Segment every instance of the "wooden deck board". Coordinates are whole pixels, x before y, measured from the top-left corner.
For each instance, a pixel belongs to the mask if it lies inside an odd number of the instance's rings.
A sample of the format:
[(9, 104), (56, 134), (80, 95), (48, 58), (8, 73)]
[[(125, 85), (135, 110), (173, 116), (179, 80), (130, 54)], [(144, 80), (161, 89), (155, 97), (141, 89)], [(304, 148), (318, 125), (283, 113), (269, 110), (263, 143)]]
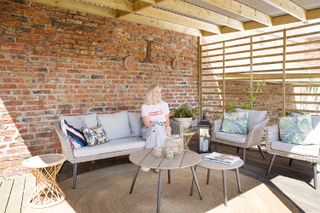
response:
[(10, 196), (8, 202), (6, 210), (7, 213), (20, 213), (21, 211), (21, 207), (23, 194), (24, 190), (25, 182), (25, 177), (17, 177), (19, 178), (15, 178), (12, 188)]
[(22, 202), (22, 206), (21, 211), (23, 213), (27, 209), (28, 201), (32, 194), (35, 189), (36, 183), (35, 177), (31, 175), (30, 175), (26, 177), (24, 191)]
[(0, 189), (0, 212), (6, 212), (6, 207), (7, 209), (8, 202), (11, 192), (14, 181), (15, 180), (8, 180), (3, 182), (2, 183)]

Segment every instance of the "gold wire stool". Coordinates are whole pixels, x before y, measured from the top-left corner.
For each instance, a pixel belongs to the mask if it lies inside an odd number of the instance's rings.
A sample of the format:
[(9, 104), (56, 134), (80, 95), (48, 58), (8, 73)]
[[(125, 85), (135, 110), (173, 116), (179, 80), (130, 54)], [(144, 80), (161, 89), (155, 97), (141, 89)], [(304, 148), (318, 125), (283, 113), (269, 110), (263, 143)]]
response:
[(35, 156), (30, 158), (23, 161), (23, 166), (27, 167), (31, 173), (35, 176), (36, 180), (36, 188), (29, 200), (29, 206), (33, 208), (43, 208), (52, 206), (57, 204), (65, 200), (65, 195), (63, 191), (59, 187), (56, 181), (56, 176), (66, 159), (64, 155), (60, 154), (45, 154), (43, 155)]

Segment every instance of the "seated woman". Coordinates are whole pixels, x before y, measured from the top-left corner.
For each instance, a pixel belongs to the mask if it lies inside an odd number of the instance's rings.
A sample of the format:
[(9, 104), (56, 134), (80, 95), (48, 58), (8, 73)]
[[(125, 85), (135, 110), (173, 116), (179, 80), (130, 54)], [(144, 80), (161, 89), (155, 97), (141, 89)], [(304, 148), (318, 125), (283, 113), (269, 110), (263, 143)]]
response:
[(168, 103), (161, 100), (161, 88), (157, 85), (151, 87), (148, 91), (146, 95), (144, 104), (141, 107), (141, 113), (142, 119), (144, 126), (141, 131), (142, 137), (146, 140), (146, 144), (145, 148), (164, 147), (167, 136), (171, 136), (171, 130), (170, 126), (169, 113), (170, 113)]

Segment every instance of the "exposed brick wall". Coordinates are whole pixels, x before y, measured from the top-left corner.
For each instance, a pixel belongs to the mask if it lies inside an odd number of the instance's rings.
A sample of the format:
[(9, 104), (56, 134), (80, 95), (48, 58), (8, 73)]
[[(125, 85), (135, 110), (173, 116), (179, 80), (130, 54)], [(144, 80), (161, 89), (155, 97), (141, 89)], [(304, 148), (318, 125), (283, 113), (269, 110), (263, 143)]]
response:
[[(163, 86), (163, 99), (167, 101), (172, 108), (186, 102), (196, 106), (198, 98), (197, 38), (177, 33), (117, 20), (56, 8), (44, 6), (23, 1), (8, 1), (0, 0), (0, 138), (0, 174), (7, 174), (23, 170), (20, 162), (28, 156), (61, 151), (59, 142), (53, 126), (60, 115), (87, 113), (88, 112), (108, 113), (123, 110), (138, 111), (147, 88), (152, 84), (158, 83)], [(133, 55), (138, 63), (138, 68), (131, 70), (125, 70), (122, 60), (128, 55)], [(147, 40), (152, 40), (151, 63), (145, 63)], [(171, 60), (176, 57), (182, 60), (181, 68), (177, 70), (171, 69)]]

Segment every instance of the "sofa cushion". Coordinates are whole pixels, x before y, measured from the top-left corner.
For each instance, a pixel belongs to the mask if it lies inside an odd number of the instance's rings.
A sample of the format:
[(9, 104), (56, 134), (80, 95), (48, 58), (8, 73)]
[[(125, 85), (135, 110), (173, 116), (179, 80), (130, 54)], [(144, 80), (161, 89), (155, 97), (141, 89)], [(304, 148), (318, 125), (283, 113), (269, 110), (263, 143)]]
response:
[(306, 145), (308, 144), (312, 144), (316, 143), (316, 141), (312, 141), (313, 137), (311, 138), (307, 136), (313, 131), (311, 120), (311, 115), (303, 115), (305, 116), (291, 117), (282, 117), (280, 120), (279, 125), (280, 135), (281, 141), (285, 143)]
[(92, 128), (97, 127), (97, 117), (96, 113), (90, 113), (92, 114), (78, 115), (66, 116), (62, 116), (60, 117), (60, 121), (65, 120), (71, 125), (75, 128), (79, 129), (80, 130), (84, 128)]
[(256, 125), (260, 123), (266, 118), (267, 112), (268, 111), (260, 111), (250, 110), (246, 110), (238, 108), (235, 110), (238, 112), (246, 112), (250, 113), (248, 115), (248, 129), (250, 130)]
[(87, 143), (84, 136), (82, 131), (78, 129), (73, 127), (72, 125), (68, 124), (69, 123), (65, 120), (62, 120), (61, 124), (61, 128), (64, 133), (65, 133), (69, 140), (71, 148), (74, 149), (80, 148), (88, 145), (87, 144)]
[(130, 112), (128, 113), (129, 115), (129, 122), (131, 130), (132, 136), (140, 137), (141, 135), (141, 130), (143, 126), (143, 124), (141, 118), (141, 113), (136, 113)]
[(137, 137), (132, 137), (128, 138), (125, 138), (113, 140), (111, 140), (107, 143), (102, 144), (94, 146), (90, 146), (84, 147), (80, 149), (74, 149), (73, 151), (74, 157), (84, 157), (102, 154), (105, 153), (110, 153), (119, 151), (123, 151), (133, 149), (141, 149), (145, 147), (145, 141), (141, 139), (143, 138)]
[(98, 127), (94, 128), (87, 128), (83, 129), (83, 133), (87, 143), (88, 143), (88, 146), (91, 146), (101, 144), (108, 142), (108, 138), (107, 138), (105, 133), (102, 127)]
[(243, 135), (247, 134), (248, 113), (249, 112), (233, 112), (231, 113), (225, 113), (224, 116), (223, 120), (222, 127), (221, 131), (226, 132), (232, 134), (243, 134)]
[(320, 116), (318, 115), (313, 115), (311, 116), (313, 129), (316, 129), (319, 125), (320, 127)]
[(319, 156), (319, 152), (320, 146), (318, 145), (298, 145), (294, 144), (284, 143), (280, 141), (276, 141), (271, 143), (271, 149), (280, 151), (287, 152), (300, 155), (313, 157), (317, 157)]
[(121, 112), (110, 114), (97, 114), (98, 122), (102, 127), (109, 139), (110, 140), (114, 140), (114, 139), (130, 137), (131, 135), (131, 129), (130, 131), (128, 112), (126, 111), (121, 111)]
[(246, 135), (236, 134), (232, 134), (224, 132), (217, 132), (215, 136), (216, 136), (216, 138), (221, 140), (225, 140), (237, 143), (245, 143), (246, 139)]

